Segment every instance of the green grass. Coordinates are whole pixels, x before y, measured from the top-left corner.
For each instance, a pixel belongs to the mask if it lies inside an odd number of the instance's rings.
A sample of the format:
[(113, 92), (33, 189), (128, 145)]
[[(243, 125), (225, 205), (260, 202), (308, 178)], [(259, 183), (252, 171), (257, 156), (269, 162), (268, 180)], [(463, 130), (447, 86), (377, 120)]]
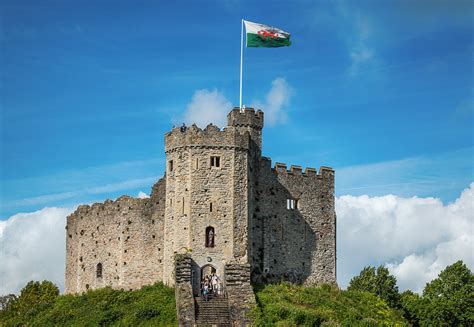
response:
[(306, 287), (289, 284), (281, 284), (279, 285), (269, 285), (256, 288), (257, 307), (253, 309), (252, 316), (257, 326), (318, 326), (322, 325), (329, 326), (408, 326), (408, 322), (403, 318), (402, 313), (392, 309), (382, 300), (368, 292), (352, 291), (342, 291), (326, 284), (321, 287)]
[(52, 303), (40, 304), (25, 308), (19, 309), (14, 306), (10, 309), (0, 313), (0, 326), (164, 326), (177, 325), (174, 289), (166, 287), (161, 282), (151, 286), (146, 286), (139, 290), (131, 291), (112, 290), (110, 287), (88, 292), (82, 295), (60, 295)]
[[(106, 288), (88, 292), (81, 295), (63, 295), (46, 298), (26, 296), (10, 306), (7, 310), (0, 312), (0, 326), (177, 326), (174, 290), (159, 283), (134, 291), (123, 291)], [(253, 309), (252, 314), (256, 326), (404, 326), (408, 324), (399, 312), (392, 309), (382, 300), (370, 293), (357, 291), (343, 291), (328, 285), (320, 287), (306, 287), (288, 284), (270, 285), (254, 288), (258, 305)]]

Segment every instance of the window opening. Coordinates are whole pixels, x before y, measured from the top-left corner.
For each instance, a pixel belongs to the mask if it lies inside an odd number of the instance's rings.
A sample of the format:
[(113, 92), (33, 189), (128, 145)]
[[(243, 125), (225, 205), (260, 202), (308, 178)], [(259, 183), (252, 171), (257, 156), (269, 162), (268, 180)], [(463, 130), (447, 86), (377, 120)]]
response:
[(212, 207), (212, 201), (210, 204), (210, 211), (211, 213), (213, 208)]
[(96, 274), (97, 278), (102, 278), (102, 263), (98, 263), (96, 267)]
[(290, 210), (294, 210), (298, 208), (298, 200), (292, 199), (287, 199), (287, 209)]
[(210, 226), (206, 228), (206, 233), (205, 246), (208, 247), (214, 247), (214, 237), (215, 239), (214, 228)]
[(211, 167), (216, 167), (216, 168), (220, 167), (220, 157), (218, 156), (211, 156)]
[(173, 170), (173, 160), (169, 160), (169, 171), (172, 172)]

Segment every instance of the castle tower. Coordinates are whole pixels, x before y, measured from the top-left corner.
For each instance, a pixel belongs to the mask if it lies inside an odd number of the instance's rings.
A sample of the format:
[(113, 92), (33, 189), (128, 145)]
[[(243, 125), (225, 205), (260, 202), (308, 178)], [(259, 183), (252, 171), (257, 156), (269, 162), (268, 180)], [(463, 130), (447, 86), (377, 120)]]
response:
[(200, 274), (215, 271), (222, 276), (225, 264), (231, 262), (248, 263), (249, 207), (249, 181), (254, 179), (248, 174), (252, 152), (260, 156), (261, 148), (261, 130), (263, 126), (263, 113), (249, 108), (242, 113), (237, 107), (228, 116), (228, 126), (222, 130), (211, 124), (203, 130), (194, 125), (187, 128), (175, 128), (165, 135), (166, 171), (166, 195), (164, 237), (163, 282), (173, 284), (174, 254), (189, 252), (193, 261), (194, 284), (199, 285)]

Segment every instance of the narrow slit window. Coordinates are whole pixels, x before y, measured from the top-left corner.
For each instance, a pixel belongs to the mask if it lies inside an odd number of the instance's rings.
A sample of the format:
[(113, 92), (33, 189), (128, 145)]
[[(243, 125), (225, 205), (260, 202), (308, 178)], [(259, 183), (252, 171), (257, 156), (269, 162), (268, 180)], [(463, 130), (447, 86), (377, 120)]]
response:
[(174, 167), (173, 166), (173, 160), (169, 160), (169, 171), (172, 172)]
[(182, 201), (182, 214), (184, 214), (185, 208), (185, 200), (183, 196)]
[(98, 278), (102, 278), (102, 263), (98, 263), (96, 267), (96, 277)]
[(212, 207), (212, 202), (211, 202), (209, 207), (210, 209), (210, 211), (211, 213), (213, 208)]
[(195, 168), (196, 170), (199, 169), (199, 158), (196, 158), (195, 161)]

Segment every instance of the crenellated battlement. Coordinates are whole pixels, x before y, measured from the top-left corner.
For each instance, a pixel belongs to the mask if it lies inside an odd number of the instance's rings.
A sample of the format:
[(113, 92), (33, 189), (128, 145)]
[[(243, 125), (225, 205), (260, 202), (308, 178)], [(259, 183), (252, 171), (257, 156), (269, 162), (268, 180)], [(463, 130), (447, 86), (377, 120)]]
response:
[(316, 177), (321, 178), (324, 176), (328, 176), (335, 173), (332, 168), (325, 166), (321, 166), (319, 169), (319, 173), (315, 168), (307, 167), (303, 170), (301, 166), (295, 165), (291, 165), (289, 170), (286, 163), (278, 163), (280, 162), (275, 163), (274, 167), (272, 168), (271, 159), (268, 157), (262, 157), (262, 168), (272, 169), (273, 172), (279, 174), (299, 176), (312, 177)]
[(260, 109), (255, 112), (254, 108), (245, 108), (242, 112), (239, 107), (235, 107), (227, 116), (228, 120), (228, 126), (249, 127), (254, 128), (258, 130), (262, 129), (264, 125), (264, 114)]
[(180, 148), (191, 147), (197, 148), (220, 147), (224, 147), (242, 149), (249, 149), (249, 136), (248, 132), (241, 134), (234, 126), (229, 126), (221, 130), (220, 128), (210, 123), (205, 129), (201, 129), (194, 124), (189, 127), (186, 126), (175, 128), (172, 131), (165, 134), (165, 152), (167, 153)]
[(140, 210), (149, 205), (152, 206), (150, 198), (141, 199), (125, 195), (120, 197), (115, 200), (108, 199), (101, 203), (95, 203), (91, 205), (82, 205), (78, 206), (76, 210), (67, 217), (68, 220), (83, 219), (83, 218), (90, 219), (94, 219), (94, 217), (100, 217), (105, 216), (104, 213), (114, 211), (121, 214), (125, 214), (128, 212), (136, 210)]

